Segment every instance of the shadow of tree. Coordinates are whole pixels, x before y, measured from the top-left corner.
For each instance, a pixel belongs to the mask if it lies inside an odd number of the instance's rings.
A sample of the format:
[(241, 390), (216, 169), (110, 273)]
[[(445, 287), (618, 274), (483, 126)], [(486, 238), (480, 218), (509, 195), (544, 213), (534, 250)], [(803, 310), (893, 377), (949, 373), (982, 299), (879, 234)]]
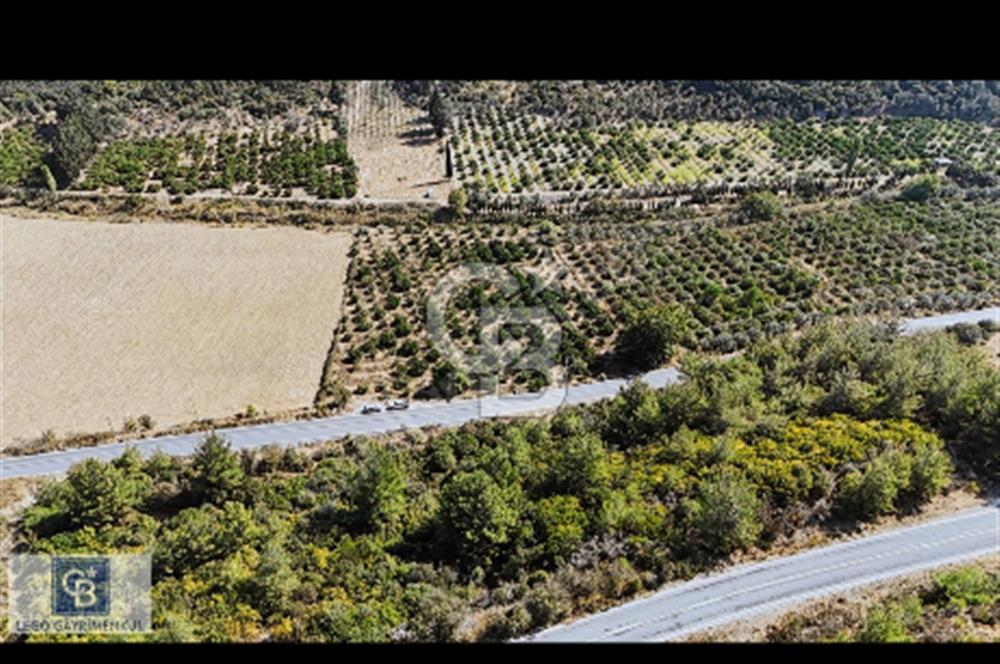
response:
[(436, 137), (432, 128), (428, 127), (413, 129), (402, 132), (397, 135), (404, 145), (413, 146), (421, 146), (430, 144), (434, 142)]

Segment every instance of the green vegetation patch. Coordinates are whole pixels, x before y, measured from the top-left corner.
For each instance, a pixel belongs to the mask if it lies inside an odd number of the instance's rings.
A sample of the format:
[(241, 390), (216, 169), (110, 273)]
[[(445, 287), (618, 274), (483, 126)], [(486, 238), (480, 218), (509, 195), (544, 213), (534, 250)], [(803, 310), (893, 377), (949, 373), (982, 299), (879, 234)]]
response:
[[(875, 496), (879, 514), (911, 509), (948, 487), (955, 460), (988, 476), (996, 471), (1000, 376), (976, 349), (965, 348), (947, 334), (903, 339), (882, 326), (827, 326), (762, 344), (730, 362), (692, 358), (683, 367), (690, 380), (659, 390), (636, 382), (608, 402), (563, 409), (549, 419), (481, 422), (434, 434), (411, 433), (396, 441), (349, 440), (307, 454), (277, 447), (237, 453), (216, 436), (208, 436), (191, 460), (157, 454), (144, 461), (134, 450), (111, 462), (87, 461), (44, 488), (36, 504), (25, 510), (21, 531), (27, 550), (64, 553), (150, 550), (154, 559), (154, 641), (427, 641), (508, 639), (707, 569), (735, 551), (767, 546), (784, 536), (836, 516), (840, 522), (873, 517), (866, 495)], [(997, 581), (961, 573), (939, 578), (934, 603), (995, 614)], [(908, 635), (908, 612), (891, 609), (872, 617), (862, 633), (869, 640), (900, 640)]]
[(173, 194), (188, 194), (207, 189), (233, 190), (239, 186), (246, 194), (256, 194), (263, 185), (276, 195), (298, 187), (319, 198), (351, 198), (357, 190), (357, 169), (347, 152), (345, 140), (322, 141), (317, 135), (307, 134), (303, 136), (287, 132), (273, 136), (253, 132), (243, 138), (233, 133), (223, 134), (209, 145), (203, 135), (195, 135), (114, 142), (98, 154), (80, 185), (84, 190), (119, 186), (130, 192), (155, 191), (161, 187)]
[(798, 611), (783, 617), (767, 630), (767, 640), (773, 642), (849, 641), (875, 643), (940, 642), (958, 642), (995, 641), (1000, 620), (1000, 574), (994, 561), (983, 561), (934, 575), (930, 581), (912, 582), (883, 599), (877, 600), (858, 608), (844, 608), (828, 605), (813, 611)]
[(4, 131), (0, 136), (0, 185), (17, 185), (44, 184), (40, 170), (43, 163), (43, 159), (48, 151), (43, 142), (34, 135), (33, 127), (26, 125), (19, 125)]

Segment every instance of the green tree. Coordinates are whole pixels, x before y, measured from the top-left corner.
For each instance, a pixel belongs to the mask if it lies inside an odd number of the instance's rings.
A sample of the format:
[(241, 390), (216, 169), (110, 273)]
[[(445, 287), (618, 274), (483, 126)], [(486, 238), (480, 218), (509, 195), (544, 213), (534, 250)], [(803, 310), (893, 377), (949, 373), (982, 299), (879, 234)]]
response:
[(903, 200), (914, 202), (924, 202), (936, 193), (940, 187), (940, 179), (933, 175), (925, 175), (916, 178), (911, 182), (902, 190), (901, 195)]
[(470, 384), (469, 380), (466, 374), (462, 371), (451, 361), (443, 361), (434, 367), (433, 371), (432, 384), (446, 399), (450, 399), (468, 389)]
[(688, 424), (706, 433), (717, 434), (733, 430), (742, 431), (765, 423), (766, 405), (762, 397), (762, 377), (760, 368), (753, 362), (742, 356), (727, 360), (700, 357), (691, 355), (684, 359), (683, 372), (687, 378), (683, 383), (665, 390), (661, 408), (665, 416), (675, 420), (671, 430), (680, 424)]
[(921, 607), (919, 598), (913, 597), (907, 601), (900, 603), (894, 602), (884, 606), (875, 606), (869, 610), (864, 626), (856, 636), (856, 640), (860, 642), (891, 643), (912, 642), (908, 629), (908, 624), (914, 624), (919, 618)]
[(289, 608), (292, 595), (300, 585), (300, 580), (293, 567), (292, 558), (279, 542), (270, 541), (264, 547), (257, 567), (254, 571), (250, 585), (250, 593), (254, 601), (254, 606), (260, 608), (264, 615), (281, 614)]
[(534, 507), (535, 520), (538, 525), (537, 534), (547, 556), (554, 559), (566, 557), (573, 553), (582, 543), (588, 521), (587, 516), (576, 496), (557, 495), (539, 500)]
[(1000, 601), (1000, 576), (989, 573), (979, 567), (969, 566), (935, 576), (935, 590), (936, 600), (940, 603), (963, 609), (969, 606), (996, 606)]
[(863, 472), (855, 471), (850, 472), (842, 479), (838, 503), (848, 514), (864, 518), (870, 518), (883, 514), (891, 513), (895, 508), (895, 503), (900, 491), (900, 481), (892, 464), (886, 455), (881, 455), (870, 463)]
[(765, 192), (752, 193), (744, 197), (740, 205), (740, 212), (743, 217), (749, 221), (755, 222), (762, 221), (770, 221), (779, 217), (783, 214), (783, 209), (780, 201), (776, 195), (770, 192)]
[(231, 448), (230, 444), (221, 436), (212, 433), (206, 436), (196, 448), (192, 466), (192, 478), (191, 483), (192, 491), (199, 500), (219, 504), (235, 497), (244, 484), (245, 476), (239, 457)]
[(436, 587), (427, 583), (416, 583), (407, 587), (404, 602), (407, 607), (409, 616), (405, 625), (406, 637), (408, 641), (442, 643), (452, 641), (458, 627), (461, 622), (466, 604), (461, 598), (443, 588)]
[(431, 96), (429, 104), (429, 116), (436, 135), (439, 137), (443, 137), (449, 126), (451, 121), (451, 106), (436, 87)]
[(90, 102), (78, 99), (59, 110), (59, 119), (56, 129), (51, 156), (51, 164), (53, 173), (62, 186), (67, 186), (75, 179), (95, 153), (108, 128), (106, 121), (99, 110)]
[(458, 187), (449, 193), (448, 201), (449, 205), (457, 215), (462, 216), (467, 212), (468, 196), (464, 188)]
[(441, 496), (439, 516), (445, 544), (453, 549), (458, 558), (469, 567), (480, 566), (487, 568), (519, 538), (523, 496), (517, 484), (502, 486), (482, 469), (457, 474), (444, 485)]
[(321, 612), (313, 622), (312, 630), (326, 642), (337, 643), (373, 643), (389, 641), (394, 630), (401, 621), (401, 617), (397, 608), (392, 602), (373, 600), (356, 603), (346, 600), (337, 599), (323, 603)]
[(572, 436), (560, 444), (549, 470), (551, 484), (555, 492), (573, 495), (590, 504), (595, 504), (610, 486), (611, 474), (608, 454), (604, 443), (598, 435), (586, 433)]
[[(157, 643), (198, 643), (198, 633), (195, 619), (187, 612), (164, 612), (160, 611), (156, 619), (156, 628), (152, 636), (153, 641)], [(154, 598), (154, 607), (157, 603)]]
[(356, 526), (363, 530), (378, 532), (384, 536), (399, 535), (407, 508), (406, 491), (408, 483), (408, 474), (398, 453), (380, 445), (369, 449), (365, 459), (353, 476), (349, 489), (350, 500), (354, 508), (353, 520)]
[(849, 149), (845, 164), (844, 175), (845, 178), (849, 178), (852, 176), (854, 167), (858, 156), (862, 148), (862, 144), (860, 136), (854, 135), (850, 137), (849, 145)]
[(921, 498), (926, 499), (936, 495), (949, 484), (954, 467), (948, 455), (944, 450), (927, 445), (918, 447), (913, 456), (911, 482), (913, 491)]
[(66, 490), (64, 494), (66, 512), (71, 524), (77, 527), (102, 525), (116, 523), (149, 494), (150, 488), (149, 478), (141, 474), (132, 476), (114, 464), (88, 459), (70, 469), (66, 481)]
[(753, 485), (738, 473), (727, 469), (702, 482), (697, 500), (689, 506), (689, 519), (698, 534), (699, 539), (712, 553), (726, 555), (737, 549), (750, 547), (755, 544), (762, 530), (759, 514), (761, 506)]
[(634, 380), (621, 390), (610, 403), (606, 425), (603, 434), (609, 444), (621, 447), (630, 447), (649, 443), (665, 429), (665, 413), (661, 407), (660, 400), (661, 393), (651, 387), (644, 381)]
[(259, 547), (267, 535), (266, 530), (255, 519), (253, 513), (240, 503), (227, 502), (221, 508), (211, 504), (185, 509), (163, 523), (153, 555), (155, 567), (167, 574), (179, 575), (212, 560), (220, 560), (231, 555), (243, 546)]
[(628, 323), (618, 339), (618, 351), (627, 362), (641, 369), (652, 369), (664, 363), (672, 357), (675, 344), (685, 341), (688, 336), (689, 317), (685, 309), (676, 305), (654, 305), (630, 312)]
[(818, 405), (819, 412), (824, 414), (841, 413), (859, 417), (867, 417), (872, 413), (878, 402), (877, 387), (861, 379), (858, 370), (852, 367), (841, 370), (835, 373), (830, 382), (829, 391)]
[(57, 189), (57, 183), (50, 169), (46, 164), (41, 164), (40, 169), (42, 174), (42, 178), (47, 188), (50, 192), (55, 193)]

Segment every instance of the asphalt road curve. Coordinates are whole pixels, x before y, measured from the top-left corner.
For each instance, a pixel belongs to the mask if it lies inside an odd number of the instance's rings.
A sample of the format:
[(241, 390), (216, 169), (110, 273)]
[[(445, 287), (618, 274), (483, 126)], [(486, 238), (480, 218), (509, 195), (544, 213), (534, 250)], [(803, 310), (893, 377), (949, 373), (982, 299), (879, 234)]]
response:
[(525, 638), (521, 642), (664, 642), (756, 615), (767, 614), (795, 603), (902, 575), (986, 555), (1000, 555), (1000, 508), (991, 506), (964, 511), (918, 525), (894, 530), (759, 563), (742, 565), (720, 574), (706, 576), (662, 590), (652, 595)]

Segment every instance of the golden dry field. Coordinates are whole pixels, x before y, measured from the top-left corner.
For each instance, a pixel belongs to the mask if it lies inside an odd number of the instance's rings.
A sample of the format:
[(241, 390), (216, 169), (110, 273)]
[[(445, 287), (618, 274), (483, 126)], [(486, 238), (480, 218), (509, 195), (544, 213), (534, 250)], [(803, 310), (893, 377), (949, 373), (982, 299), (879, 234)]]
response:
[(12, 446), (52, 429), (58, 435), (122, 429), (125, 419), (150, 414), (158, 428), (204, 418), (229, 416), (253, 404), (258, 411), (276, 411), (312, 404), (340, 312), (350, 236), (344, 233), (321, 233), (291, 228), (226, 228), (164, 223), (123, 224), (2, 217), (2, 442)]

